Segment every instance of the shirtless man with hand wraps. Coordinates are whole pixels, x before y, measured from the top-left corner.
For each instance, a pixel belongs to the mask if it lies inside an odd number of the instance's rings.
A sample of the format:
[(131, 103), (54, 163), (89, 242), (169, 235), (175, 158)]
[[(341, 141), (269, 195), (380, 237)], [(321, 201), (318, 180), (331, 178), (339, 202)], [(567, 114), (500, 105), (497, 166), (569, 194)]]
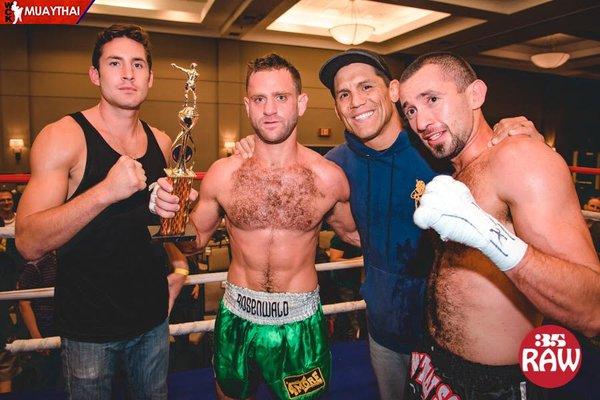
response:
[[(224, 215), (231, 242), (232, 256), (225, 293), (216, 319), (214, 366), (219, 397), (247, 398), (254, 393), (260, 376), (279, 398), (309, 399), (319, 396), (327, 389), (331, 363), (326, 330), (319, 300), (315, 262), (315, 253), (321, 220), (326, 216), (327, 221), (344, 240), (359, 245), (358, 233), (350, 212), (348, 182), (341, 169), (314, 152), (297, 143), (297, 119), (306, 111), (308, 97), (301, 90), (300, 76), (296, 68), (279, 56), (272, 54), (255, 60), (248, 65), (244, 105), (258, 138), (253, 158), (246, 160), (238, 155), (218, 160), (210, 168), (202, 181), (199, 202), (190, 217), (196, 229), (197, 240), (180, 245), (184, 253), (198, 252), (205, 246)], [(159, 181), (155, 210), (162, 217), (172, 217), (177, 207), (177, 197), (170, 194), (171, 187), (164, 179)]]
[(520, 343), (528, 332), (541, 324), (543, 315), (591, 337), (600, 332), (600, 266), (582, 215), (569, 171), (560, 155), (541, 142), (525, 137), (510, 137), (490, 149), (487, 145), (493, 133), (481, 110), (487, 91), (485, 83), (477, 78), (469, 63), (451, 53), (433, 53), (419, 57), (405, 69), (400, 80), (400, 101), (411, 127), (436, 157), (450, 159), (455, 169), (454, 177), (438, 176), (428, 183), (414, 217), (415, 223), (423, 229), (432, 228), (438, 232), (442, 240), (437, 248), (436, 264), (430, 276), (428, 322), (429, 338), (418, 352), (412, 353), (410, 399), (544, 399), (539, 389), (525, 382), (518, 364)]

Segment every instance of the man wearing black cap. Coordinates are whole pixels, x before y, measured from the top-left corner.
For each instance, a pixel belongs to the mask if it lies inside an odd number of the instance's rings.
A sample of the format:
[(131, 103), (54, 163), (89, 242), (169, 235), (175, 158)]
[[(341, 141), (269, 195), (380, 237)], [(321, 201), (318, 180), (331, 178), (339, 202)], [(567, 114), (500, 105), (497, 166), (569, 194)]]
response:
[(428, 181), (437, 175), (410, 142), (408, 134), (403, 130), (400, 115), (395, 105), (399, 95), (399, 83), (392, 76), (381, 56), (365, 50), (353, 49), (337, 55), (327, 61), (320, 70), (319, 76), (322, 83), (329, 88), (335, 100), (336, 112), (346, 127), (346, 143), (328, 152), (327, 158), (337, 163), (345, 172), (351, 185), (351, 200), (352, 208), (362, 240), (366, 278), (360, 291), (366, 302), (371, 360), (377, 378), (381, 399), (402, 399), (410, 352), (419, 339), (423, 324), (423, 303), (427, 270), (425, 260), (420, 260), (417, 254), (425, 242), (423, 232), (411, 221), (414, 208), (410, 195), (417, 179)]
[[(429, 181), (436, 173), (411, 142), (408, 134), (403, 128), (400, 115), (395, 104), (399, 98), (399, 82), (393, 78), (386, 63), (379, 55), (364, 49), (350, 49), (331, 58), (325, 62), (319, 73), (320, 80), (330, 91), (335, 100), (336, 113), (346, 127), (346, 143), (330, 151), (326, 157), (340, 166), (347, 175), (351, 188), (351, 206), (359, 231), (363, 248), (366, 277), (361, 289), (367, 308), (371, 360), (377, 378), (381, 399), (402, 399), (410, 352), (423, 332), (423, 314), (425, 283), (432, 252), (424, 233), (413, 222), (414, 203), (410, 196), (417, 180)], [(531, 134), (539, 136), (529, 121), (521, 117), (502, 121), (498, 134)]]

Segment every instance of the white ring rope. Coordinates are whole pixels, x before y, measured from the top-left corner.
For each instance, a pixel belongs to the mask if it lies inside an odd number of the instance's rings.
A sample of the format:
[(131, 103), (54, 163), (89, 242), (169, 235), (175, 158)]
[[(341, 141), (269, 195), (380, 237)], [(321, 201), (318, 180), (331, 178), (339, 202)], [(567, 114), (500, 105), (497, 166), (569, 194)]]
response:
[[(11, 343), (6, 344), (6, 349), (13, 353), (40, 350), (60, 348), (60, 337), (46, 337), (48, 338), (21, 340), (16, 340)], [(214, 320), (204, 320), (170, 325), (169, 330), (171, 335), (175, 336), (198, 332), (209, 332), (214, 330)], [(20, 290), (14, 291), (0, 292), (0, 300), (14, 300), (52, 297), (54, 294), (54, 288), (41, 288), (39, 289)], [(326, 315), (365, 309), (366, 306), (364, 300), (324, 305), (323, 310), (324, 314)], [(317, 271), (323, 271), (362, 267), (363, 265), (363, 258), (333, 262), (316, 264)], [(227, 277), (227, 272), (214, 273), (191, 275), (189, 276), (184, 284), (189, 285), (204, 283), (224, 281)]]
[(596, 221), (600, 221), (600, 212), (596, 212), (592, 211), (582, 210), (582, 213), (585, 219), (588, 220)]
[[(60, 337), (56, 336), (38, 339), (16, 340), (11, 343), (6, 344), (6, 349), (12, 353), (60, 348)], [(214, 329), (215, 320), (208, 320), (198, 321), (169, 325), (170, 334), (174, 336), (185, 335), (190, 333), (205, 332), (212, 332)], [(335, 314), (344, 312), (348, 312), (365, 309), (366, 305), (365, 300), (356, 301), (333, 304), (323, 305), (323, 311), (325, 315)]]
[[(8, 291), (0, 292), (0, 301), (5, 300), (15, 300), (32, 299), (52, 297), (54, 296), (54, 288), (50, 287), (48, 288), (44, 288), (21, 290)], [(363, 258), (356, 258), (356, 259), (333, 262), (316, 264), (317, 271), (323, 271), (362, 267), (363, 265)], [(185, 285), (192, 285), (213, 282), (225, 281), (227, 278), (227, 272), (208, 273), (204, 274), (189, 275), (186, 280)]]

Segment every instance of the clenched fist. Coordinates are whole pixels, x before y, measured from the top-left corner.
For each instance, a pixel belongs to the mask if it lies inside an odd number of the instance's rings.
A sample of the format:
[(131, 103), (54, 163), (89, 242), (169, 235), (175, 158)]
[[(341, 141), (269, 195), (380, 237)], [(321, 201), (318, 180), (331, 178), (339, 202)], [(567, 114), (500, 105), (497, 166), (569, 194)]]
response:
[(109, 200), (114, 203), (127, 198), (139, 191), (145, 189), (146, 185), (146, 176), (141, 163), (127, 156), (121, 156), (109, 171), (106, 177), (102, 182), (105, 186), (109, 195)]

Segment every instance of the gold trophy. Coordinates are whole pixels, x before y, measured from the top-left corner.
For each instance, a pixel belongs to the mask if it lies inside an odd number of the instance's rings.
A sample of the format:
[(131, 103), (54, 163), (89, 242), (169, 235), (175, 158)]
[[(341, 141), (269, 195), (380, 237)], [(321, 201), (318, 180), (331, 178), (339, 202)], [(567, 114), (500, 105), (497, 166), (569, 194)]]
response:
[[(189, 68), (183, 68), (173, 63), (170, 65), (187, 74), (187, 80), (185, 84), (185, 100), (183, 108), (178, 113), (179, 123), (182, 129), (174, 141), (171, 150), (171, 158), (170, 166), (165, 169), (168, 181), (173, 185), (173, 194), (179, 196), (179, 209), (173, 218), (161, 218), (159, 232), (153, 236), (153, 240), (164, 241), (170, 241), (189, 240), (194, 234), (186, 235), (186, 228), (189, 217), (189, 196), (193, 181), (196, 175), (193, 171), (193, 158), (195, 146), (190, 132), (196, 123), (199, 115), (196, 108), (196, 102), (195, 85), (198, 78), (197, 63), (192, 63)], [(187, 230), (193, 233), (193, 228)]]

